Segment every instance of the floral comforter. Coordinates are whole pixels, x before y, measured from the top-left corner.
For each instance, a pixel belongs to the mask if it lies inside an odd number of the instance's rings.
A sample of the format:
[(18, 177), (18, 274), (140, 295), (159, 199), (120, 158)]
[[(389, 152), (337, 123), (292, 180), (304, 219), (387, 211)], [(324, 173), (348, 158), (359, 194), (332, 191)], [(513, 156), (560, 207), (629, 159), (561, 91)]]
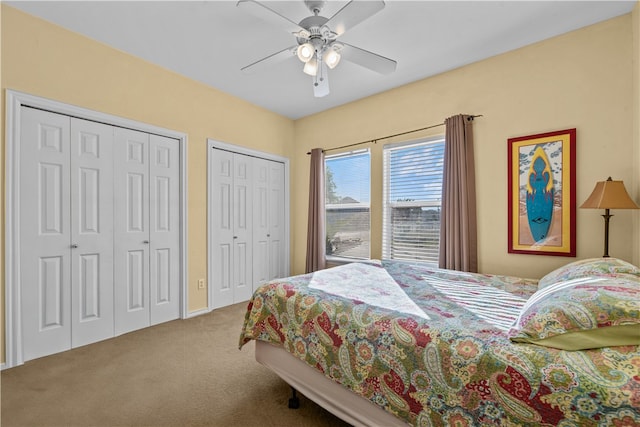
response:
[(511, 277), (466, 273), (427, 268), (411, 264), (386, 261), (382, 263), (355, 263), (313, 273), (270, 282), (257, 290), (249, 304), (240, 340), (240, 347), (252, 339), (280, 344), (289, 352), (332, 379), (410, 424), (418, 426), (547, 425), (576, 426), (640, 426), (640, 350), (637, 345), (578, 351), (566, 351), (529, 344), (515, 344), (508, 339), (507, 332), (526, 300), (537, 288), (537, 281)]

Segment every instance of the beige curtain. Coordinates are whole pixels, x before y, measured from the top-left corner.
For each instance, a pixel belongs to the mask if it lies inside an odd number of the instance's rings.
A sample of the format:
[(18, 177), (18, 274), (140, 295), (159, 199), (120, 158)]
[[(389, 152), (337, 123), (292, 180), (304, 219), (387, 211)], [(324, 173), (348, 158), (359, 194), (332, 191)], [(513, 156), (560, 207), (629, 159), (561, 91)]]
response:
[(308, 222), (307, 243), (306, 264), (305, 271), (308, 273), (323, 269), (325, 268), (325, 249), (326, 245), (325, 234), (325, 188), (324, 155), (322, 149), (316, 148), (311, 151)]
[(443, 174), (439, 267), (449, 269), (472, 272), (477, 272), (477, 234), (474, 155), (472, 131), (473, 116), (459, 115), (446, 119), (445, 146)]

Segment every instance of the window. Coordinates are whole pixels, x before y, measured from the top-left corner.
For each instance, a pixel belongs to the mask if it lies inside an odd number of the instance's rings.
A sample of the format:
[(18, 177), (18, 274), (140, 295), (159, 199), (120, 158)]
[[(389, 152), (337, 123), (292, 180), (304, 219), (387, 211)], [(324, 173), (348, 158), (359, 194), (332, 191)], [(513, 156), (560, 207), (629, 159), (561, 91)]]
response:
[(370, 250), (370, 155), (369, 150), (360, 150), (353, 152), (332, 156), (326, 156), (325, 161), (325, 187), (326, 231), (327, 235), (326, 248), (327, 257), (369, 258)]
[(438, 263), (441, 199), (444, 155), (444, 137), (414, 143), (389, 145), (383, 148), (383, 259), (422, 261), (434, 264)]

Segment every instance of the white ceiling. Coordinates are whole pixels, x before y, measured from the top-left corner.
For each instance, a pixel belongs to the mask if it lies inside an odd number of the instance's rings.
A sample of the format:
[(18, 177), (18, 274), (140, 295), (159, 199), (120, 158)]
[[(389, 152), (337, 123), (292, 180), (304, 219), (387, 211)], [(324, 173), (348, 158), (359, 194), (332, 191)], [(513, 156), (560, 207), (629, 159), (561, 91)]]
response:
[[(296, 43), (293, 35), (238, 8), (235, 1), (69, 1), (22, 1), (5, 3), (136, 56), (290, 118), (296, 119), (418, 80), (607, 19), (631, 12), (637, 0), (611, 1), (407, 1), (389, 0), (382, 11), (344, 33), (338, 40), (398, 61), (396, 72), (384, 76), (344, 60), (329, 73), (330, 94), (323, 98), (314, 98), (311, 78), (302, 72), (302, 64), (294, 57), (273, 65), (261, 73), (248, 74), (240, 71), (242, 67)], [(302, 0), (294, 1), (264, 1), (270, 8), (296, 22), (310, 15)], [(322, 11), (323, 16), (330, 17), (348, 2), (330, 0)]]

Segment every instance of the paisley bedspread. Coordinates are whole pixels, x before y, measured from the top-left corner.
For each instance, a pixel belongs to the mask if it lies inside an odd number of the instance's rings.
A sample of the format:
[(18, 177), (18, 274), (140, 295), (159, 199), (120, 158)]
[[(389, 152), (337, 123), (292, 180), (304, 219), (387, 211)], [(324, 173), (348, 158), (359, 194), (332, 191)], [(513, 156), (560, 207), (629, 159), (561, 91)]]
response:
[(386, 262), (356, 263), (267, 283), (257, 290), (249, 304), (240, 340), (240, 347), (252, 339), (280, 344), (289, 352), (335, 381), (412, 425), (421, 426), (530, 426), (549, 425), (572, 426), (640, 426), (640, 349), (637, 345), (577, 351), (567, 351), (530, 344), (518, 344), (510, 341), (507, 332), (527, 299), (538, 288), (535, 280), (434, 269), (413, 264)]

